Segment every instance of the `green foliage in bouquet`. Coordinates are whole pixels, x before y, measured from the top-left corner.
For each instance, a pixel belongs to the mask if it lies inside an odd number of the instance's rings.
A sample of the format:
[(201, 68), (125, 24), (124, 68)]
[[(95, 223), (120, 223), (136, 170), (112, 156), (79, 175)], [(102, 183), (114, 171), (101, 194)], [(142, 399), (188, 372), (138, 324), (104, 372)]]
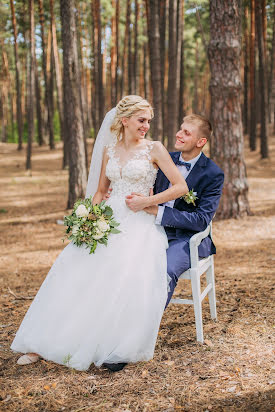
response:
[(79, 247), (85, 244), (90, 250), (90, 254), (95, 252), (98, 243), (103, 244), (107, 246), (109, 234), (117, 234), (121, 232), (117, 228), (120, 224), (114, 220), (112, 207), (106, 206), (104, 201), (97, 205), (92, 205), (92, 197), (82, 200), (77, 200), (74, 205), (73, 212), (69, 215), (64, 217), (64, 225), (67, 226), (66, 233), (66, 238), (73, 241), (74, 244)]

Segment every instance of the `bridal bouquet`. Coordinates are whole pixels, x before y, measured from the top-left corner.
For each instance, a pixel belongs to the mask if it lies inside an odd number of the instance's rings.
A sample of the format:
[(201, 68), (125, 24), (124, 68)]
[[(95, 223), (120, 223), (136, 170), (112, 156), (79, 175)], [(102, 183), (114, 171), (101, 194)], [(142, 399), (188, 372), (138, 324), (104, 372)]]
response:
[(69, 215), (64, 217), (64, 225), (67, 226), (66, 232), (66, 236), (70, 241), (71, 239), (76, 246), (81, 246), (85, 243), (86, 248), (90, 248), (90, 254), (95, 252), (98, 242), (107, 246), (108, 238), (110, 233), (116, 234), (121, 232), (116, 227), (120, 225), (113, 219), (113, 211), (110, 206), (106, 206), (104, 201), (97, 205), (92, 205), (92, 197), (82, 200), (78, 200), (74, 205), (73, 212)]

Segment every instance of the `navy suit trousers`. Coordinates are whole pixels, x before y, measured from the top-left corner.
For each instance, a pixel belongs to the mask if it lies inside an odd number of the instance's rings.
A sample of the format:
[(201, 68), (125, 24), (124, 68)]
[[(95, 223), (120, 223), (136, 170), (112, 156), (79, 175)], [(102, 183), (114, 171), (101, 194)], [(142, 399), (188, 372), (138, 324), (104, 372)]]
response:
[(170, 291), (168, 292), (168, 296), (166, 304), (166, 308), (169, 303), (173, 294), (175, 288), (177, 284), (179, 276), (185, 271), (190, 268), (191, 264), (190, 262), (189, 241), (180, 239), (174, 239), (169, 241), (169, 247), (167, 250), (167, 270), (168, 274), (171, 279), (169, 286)]

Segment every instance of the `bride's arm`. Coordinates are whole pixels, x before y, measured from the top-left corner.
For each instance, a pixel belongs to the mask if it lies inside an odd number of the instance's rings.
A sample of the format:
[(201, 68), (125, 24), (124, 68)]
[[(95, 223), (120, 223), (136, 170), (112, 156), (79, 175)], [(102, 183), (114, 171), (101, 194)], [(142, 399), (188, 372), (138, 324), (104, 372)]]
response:
[(188, 187), (184, 179), (172, 160), (168, 152), (161, 142), (155, 142), (153, 148), (151, 152), (151, 156), (152, 160), (163, 172), (171, 183), (171, 187), (164, 191), (155, 195), (147, 197), (139, 196), (127, 196), (126, 204), (133, 210), (136, 211), (141, 210), (145, 208), (179, 198), (188, 192)]
[(110, 184), (110, 180), (107, 178), (106, 173), (106, 167), (108, 159), (108, 156), (105, 148), (104, 150), (100, 177), (98, 187), (93, 199), (92, 203), (95, 204), (99, 204), (103, 199), (105, 195), (108, 191)]

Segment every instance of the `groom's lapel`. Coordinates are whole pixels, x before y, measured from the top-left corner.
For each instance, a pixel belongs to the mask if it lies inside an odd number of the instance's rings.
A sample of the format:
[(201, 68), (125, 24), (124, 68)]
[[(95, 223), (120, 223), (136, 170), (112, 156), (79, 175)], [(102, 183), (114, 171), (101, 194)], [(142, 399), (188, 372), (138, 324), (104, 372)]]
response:
[[(207, 157), (206, 157), (203, 152), (200, 157), (196, 163), (187, 177), (186, 180), (187, 185), (189, 190), (195, 189), (193, 190), (195, 191), (199, 190), (198, 189), (198, 182), (204, 172), (204, 169), (206, 165), (207, 161)], [(173, 207), (177, 206), (178, 202), (181, 202), (181, 199), (176, 199)]]

